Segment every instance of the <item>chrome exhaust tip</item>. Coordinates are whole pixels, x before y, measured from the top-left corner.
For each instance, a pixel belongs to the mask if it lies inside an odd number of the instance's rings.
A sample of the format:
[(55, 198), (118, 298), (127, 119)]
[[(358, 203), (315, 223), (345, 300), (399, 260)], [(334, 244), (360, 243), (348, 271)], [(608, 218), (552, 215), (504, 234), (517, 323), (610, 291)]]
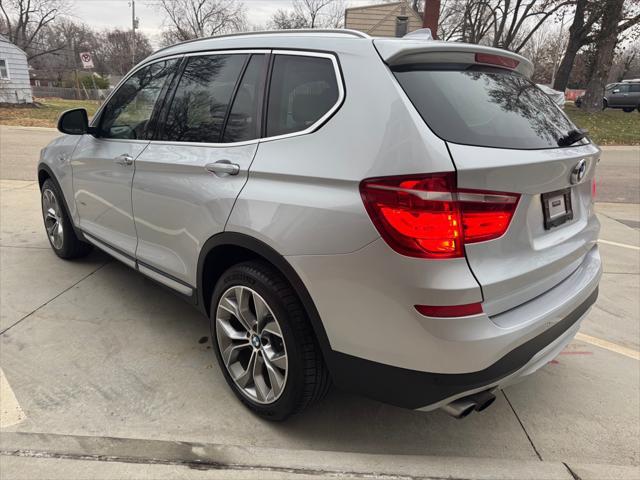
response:
[(495, 400), (496, 398), (494, 394), (488, 391), (483, 391), (485, 392), (480, 392), (465, 398), (468, 398), (476, 403), (475, 411), (480, 412), (489, 407)]
[(474, 411), (481, 412), (490, 406), (496, 399), (495, 395), (489, 391), (484, 391), (458, 399), (440, 408), (445, 412), (456, 419), (463, 419)]
[(475, 402), (466, 397), (467, 398), (461, 398), (441, 407), (442, 410), (449, 415), (457, 419), (461, 419), (466, 417), (476, 409), (477, 405)]

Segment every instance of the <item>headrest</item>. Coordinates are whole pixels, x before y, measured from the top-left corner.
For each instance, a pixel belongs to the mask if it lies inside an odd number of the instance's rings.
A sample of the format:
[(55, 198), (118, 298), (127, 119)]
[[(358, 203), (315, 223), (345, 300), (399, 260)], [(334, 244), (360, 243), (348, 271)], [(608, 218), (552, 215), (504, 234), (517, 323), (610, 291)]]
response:
[(294, 96), (292, 107), (292, 114), (294, 121), (308, 125), (312, 124), (320, 118), (327, 110), (331, 103), (332, 95), (331, 89), (327, 88), (319, 94), (309, 93), (302, 93)]

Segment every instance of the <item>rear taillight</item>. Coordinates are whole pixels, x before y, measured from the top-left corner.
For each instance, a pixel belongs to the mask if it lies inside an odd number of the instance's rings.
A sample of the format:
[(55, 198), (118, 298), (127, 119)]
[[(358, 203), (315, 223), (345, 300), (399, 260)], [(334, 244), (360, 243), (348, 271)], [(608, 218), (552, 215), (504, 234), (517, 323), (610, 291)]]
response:
[(591, 192), (592, 202), (595, 201), (596, 196), (597, 192), (596, 179), (595, 176), (592, 180), (591, 187)]
[(373, 178), (361, 181), (360, 190), (367, 211), (380, 234), (394, 250), (407, 256), (438, 259), (464, 257), (464, 244), (490, 240), (500, 237), (506, 232), (518, 202), (519, 194), (461, 189), (457, 189), (455, 172), (421, 175)]

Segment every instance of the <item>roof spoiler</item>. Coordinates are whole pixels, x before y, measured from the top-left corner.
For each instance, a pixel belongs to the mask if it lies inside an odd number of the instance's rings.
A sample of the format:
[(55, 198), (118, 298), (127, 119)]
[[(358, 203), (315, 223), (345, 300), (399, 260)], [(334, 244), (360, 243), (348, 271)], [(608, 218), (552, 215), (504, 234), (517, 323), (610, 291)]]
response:
[(419, 37), (406, 36), (401, 39), (392, 39), (376, 38), (373, 42), (379, 54), (385, 63), (390, 66), (423, 63), (445, 63), (490, 65), (516, 71), (530, 79), (533, 72), (533, 65), (528, 59), (512, 52), (505, 50), (473, 44), (429, 40), (423, 32)]

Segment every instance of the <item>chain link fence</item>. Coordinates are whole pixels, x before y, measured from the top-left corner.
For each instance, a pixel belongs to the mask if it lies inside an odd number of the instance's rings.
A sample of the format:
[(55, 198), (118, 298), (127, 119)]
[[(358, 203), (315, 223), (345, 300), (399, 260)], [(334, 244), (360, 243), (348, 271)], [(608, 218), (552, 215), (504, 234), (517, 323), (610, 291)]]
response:
[(34, 97), (51, 97), (74, 100), (104, 100), (111, 90), (106, 89), (92, 89), (80, 88), (79, 90), (75, 88), (52, 87), (42, 86), (33, 86), (32, 88)]

